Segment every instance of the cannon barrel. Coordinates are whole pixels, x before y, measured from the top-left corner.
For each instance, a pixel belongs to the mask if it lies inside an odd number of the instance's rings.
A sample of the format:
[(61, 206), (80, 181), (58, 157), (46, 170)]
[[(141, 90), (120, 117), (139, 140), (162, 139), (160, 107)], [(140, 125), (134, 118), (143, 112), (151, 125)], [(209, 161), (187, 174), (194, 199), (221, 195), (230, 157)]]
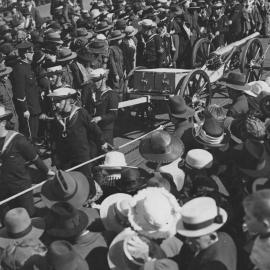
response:
[(215, 51), (215, 53), (220, 55), (224, 55), (231, 52), (234, 47), (242, 47), (240, 46), (244, 45), (250, 40), (259, 36), (261, 34), (258, 32), (256, 32), (238, 41), (232, 43)]

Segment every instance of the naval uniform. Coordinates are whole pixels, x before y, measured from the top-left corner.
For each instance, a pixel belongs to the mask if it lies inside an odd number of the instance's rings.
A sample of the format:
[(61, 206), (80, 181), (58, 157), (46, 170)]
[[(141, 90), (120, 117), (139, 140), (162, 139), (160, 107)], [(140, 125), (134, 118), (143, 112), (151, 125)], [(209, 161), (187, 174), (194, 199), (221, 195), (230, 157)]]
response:
[[(34, 163), (40, 171), (42, 171), (45, 176), (48, 172), (48, 168), (44, 163), (39, 157), (35, 149), (23, 135), (14, 131), (9, 131), (7, 136), (0, 138), (0, 156), (2, 164), (0, 181), (1, 185), (0, 194), (0, 201), (6, 198), (16, 194), (26, 189), (31, 187), (32, 183), (29, 173), (25, 164), (28, 160)], [(34, 204), (32, 192), (29, 192), (9, 202), (8, 205), (11, 208), (20, 207), (24, 207), (28, 212), (31, 217), (34, 213)]]
[[(41, 114), (40, 97), (40, 92), (35, 75), (30, 64), (20, 60), (14, 67), (11, 75), (11, 79), (13, 87), (13, 94), (15, 107), (18, 114), (19, 122), (19, 131), (27, 137), (37, 138), (38, 133), (39, 117), (40, 112)], [(28, 110), (30, 112), (29, 125), (28, 124), (26, 119), (24, 116), (24, 112)], [(30, 125), (31, 134), (29, 134), (29, 126)]]
[[(91, 122), (92, 118), (84, 108), (77, 107), (71, 114), (64, 118), (55, 120), (52, 125), (53, 155), (54, 161), (57, 168), (65, 170), (72, 167), (89, 160), (97, 156), (100, 149), (99, 149), (105, 142), (102, 132), (97, 124)], [(90, 192), (94, 194), (95, 192), (95, 187), (91, 172), (92, 164), (88, 164), (77, 169), (88, 178), (90, 185)]]

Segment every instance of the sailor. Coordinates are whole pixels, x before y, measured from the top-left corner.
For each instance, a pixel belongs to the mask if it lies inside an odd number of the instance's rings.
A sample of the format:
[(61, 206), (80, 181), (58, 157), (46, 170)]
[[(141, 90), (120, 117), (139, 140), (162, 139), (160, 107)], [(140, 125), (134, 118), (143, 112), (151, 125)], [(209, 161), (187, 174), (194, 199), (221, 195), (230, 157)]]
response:
[[(57, 168), (65, 170), (72, 167), (89, 160), (97, 156), (100, 150), (107, 150), (107, 144), (104, 139), (103, 133), (96, 123), (92, 122), (92, 118), (86, 110), (76, 105), (77, 91), (71, 88), (63, 87), (55, 90), (47, 96), (52, 99), (54, 108), (55, 118), (52, 125), (52, 139), (53, 143), (52, 147), (53, 151), (53, 160)], [(96, 191), (94, 182), (92, 178), (92, 174), (91, 170), (92, 164), (90, 163), (78, 168), (88, 179), (93, 197)]]

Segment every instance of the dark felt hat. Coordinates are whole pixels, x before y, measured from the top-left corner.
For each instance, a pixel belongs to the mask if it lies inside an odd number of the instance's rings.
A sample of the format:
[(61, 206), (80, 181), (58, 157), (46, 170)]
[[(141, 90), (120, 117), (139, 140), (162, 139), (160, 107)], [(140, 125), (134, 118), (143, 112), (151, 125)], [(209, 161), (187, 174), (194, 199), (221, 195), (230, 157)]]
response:
[(178, 138), (169, 134), (168, 132), (161, 130), (163, 131), (156, 131), (152, 133), (146, 138), (141, 141), (139, 147), (140, 154), (147, 160), (155, 162), (171, 162), (182, 156), (184, 152), (184, 145), (182, 141)]
[(94, 39), (89, 45), (89, 48), (92, 53), (105, 53), (108, 47), (108, 45), (105, 40), (98, 39)]
[(54, 204), (50, 210), (49, 214), (45, 217), (46, 227), (46, 232), (51, 236), (63, 239), (67, 239), (79, 236), (87, 227), (89, 222), (87, 214), (84, 212), (75, 208), (70, 204), (66, 202), (61, 202)]
[(73, 52), (68, 48), (64, 48), (60, 49), (57, 53), (57, 56), (56, 61), (60, 63), (70, 61), (76, 58), (77, 57), (77, 53)]
[(98, 23), (94, 30), (96, 33), (100, 33), (111, 29), (113, 28), (113, 26), (107, 23), (109, 22), (105, 21), (100, 21), (102, 22)]
[(192, 117), (195, 113), (195, 111), (191, 108), (187, 106), (185, 101), (183, 97), (179, 95), (178, 96), (174, 96), (169, 98), (169, 102), (170, 112), (171, 116), (177, 118), (188, 118)]
[(109, 36), (109, 41), (119, 40), (124, 38), (125, 37), (125, 33), (124, 35), (120, 30), (114, 30), (113, 32), (112, 30), (110, 37)]

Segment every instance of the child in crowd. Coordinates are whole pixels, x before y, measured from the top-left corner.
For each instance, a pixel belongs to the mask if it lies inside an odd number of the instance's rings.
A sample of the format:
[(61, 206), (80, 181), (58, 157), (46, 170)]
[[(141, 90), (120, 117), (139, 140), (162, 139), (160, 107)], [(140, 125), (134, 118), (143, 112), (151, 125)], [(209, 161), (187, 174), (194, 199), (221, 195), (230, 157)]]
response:
[(252, 234), (258, 234), (255, 240), (250, 256), (250, 258), (256, 269), (263, 270), (269, 270), (270, 268), (270, 214), (270, 189), (266, 189), (255, 192), (244, 199), (243, 204), (245, 212), (245, 216), (244, 218), (248, 231)]

